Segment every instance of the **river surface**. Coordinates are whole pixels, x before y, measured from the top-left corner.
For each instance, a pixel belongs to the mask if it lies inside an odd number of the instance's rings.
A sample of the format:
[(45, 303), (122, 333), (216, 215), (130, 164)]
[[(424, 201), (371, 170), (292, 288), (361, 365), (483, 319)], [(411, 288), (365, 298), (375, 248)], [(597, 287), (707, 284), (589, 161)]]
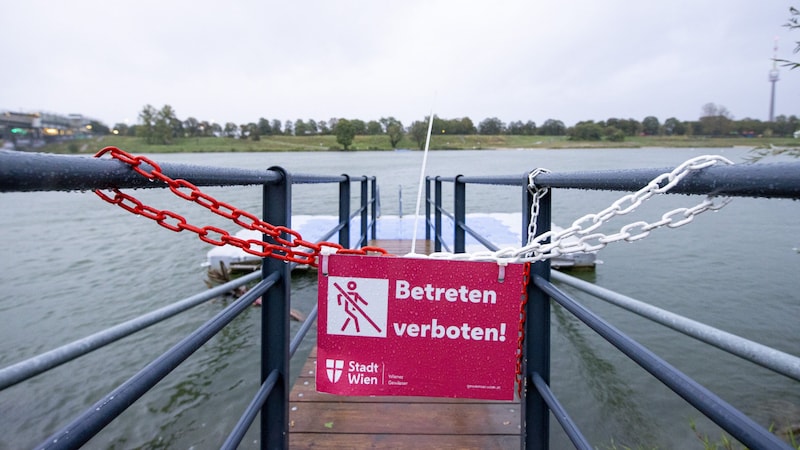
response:
[[(0, 193), (0, 228), (5, 236), (0, 267), (0, 367), (4, 367), (205, 290), (203, 261), (210, 247), (187, 233), (176, 234), (100, 200), (94, 193), (77, 192)], [(604, 263), (581, 277), (605, 287), (795, 355), (800, 354), (800, 253), (800, 202), (739, 198), (719, 212), (703, 214), (681, 229), (658, 229), (639, 242), (612, 244), (598, 254)], [(558, 306), (553, 307), (551, 386), (595, 448), (703, 448), (691, 428), (692, 423), (712, 440), (719, 440), (722, 432), (695, 410)], [(87, 444), (87, 448), (218, 448), (258, 387), (260, 311), (252, 307)], [(219, 311), (231, 300), (222, 297), (0, 393), (0, 449), (28, 448), (42, 441)], [(800, 389), (796, 382), (587, 296), (576, 293), (577, 299), (765, 426), (800, 422)], [(429, 155), (427, 175), (517, 175), (541, 166), (554, 171), (672, 167), (695, 155), (715, 153), (741, 163), (747, 155), (747, 149), (651, 149), (436, 151)], [(403, 213), (414, 213), (422, 152), (300, 152), (288, 153), (151, 154), (156, 161), (250, 168), (281, 166), (294, 173), (377, 175), (381, 192), (383, 214), (399, 214), (401, 191)], [(554, 193), (553, 221), (564, 226), (585, 214), (602, 210), (624, 193), (562, 190)], [(469, 186), (467, 212), (518, 212), (521, 204), (519, 189)], [(293, 213), (337, 215), (337, 189), (329, 186), (295, 186)], [(679, 195), (654, 198), (638, 212), (617, 219), (607, 233), (635, 220), (656, 220), (667, 210), (695, 205), (700, 197)], [(206, 188), (208, 194), (260, 215), (260, 187)], [(316, 275), (294, 274), (293, 308), (308, 312), (316, 300)], [(146, 202), (193, 217), (195, 209), (174, 200), (167, 190), (136, 190)], [(551, 427), (552, 448), (570, 447), (555, 421)], [(252, 429), (241, 447), (257, 448), (258, 432)], [(293, 362), (293, 373), (303, 363), (310, 341)], [(205, 222), (235, 230), (218, 219), (201, 216)]]

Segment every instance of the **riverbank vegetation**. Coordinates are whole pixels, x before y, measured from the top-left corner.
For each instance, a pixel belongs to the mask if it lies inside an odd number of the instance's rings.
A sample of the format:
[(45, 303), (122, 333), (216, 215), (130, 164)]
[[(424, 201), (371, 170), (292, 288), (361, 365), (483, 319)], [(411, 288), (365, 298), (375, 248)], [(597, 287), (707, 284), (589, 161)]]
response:
[[(640, 137), (691, 138), (716, 138), (793, 137), (800, 128), (800, 119), (796, 116), (780, 116), (768, 122), (748, 118), (736, 120), (724, 106), (708, 103), (703, 105), (700, 119), (693, 121), (682, 121), (672, 117), (662, 121), (654, 116), (646, 116), (642, 121), (632, 118), (610, 118), (602, 121), (586, 120), (569, 127), (558, 119), (548, 119), (538, 125), (533, 120), (505, 122), (495, 117), (489, 117), (476, 124), (469, 116), (451, 119), (434, 116), (431, 125), (428, 116), (407, 126), (392, 116), (368, 121), (357, 119), (333, 118), (328, 120), (300, 119), (282, 122), (276, 119), (261, 118), (253, 122), (239, 124), (228, 122), (223, 125), (190, 117), (185, 120), (179, 119), (170, 104), (159, 109), (147, 104), (139, 115), (139, 123), (135, 125), (117, 124), (105, 134), (140, 137), (152, 145), (173, 145), (183, 138), (223, 137), (257, 142), (268, 137), (286, 137), (307, 138), (323, 140), (322, 146), (326, 147), (323, 136), (335, 136), (335, 144), (347, 151), (359, 136), (367, 143), (365, 148), (424, 148), (430, 123), (438, 148), (462, 148), (457, 141), (464, 143), (469, 139), (469, 148), (488, 148), (506, 146), (503, 137), (522, 138), (530, 145), (540, 145), (552, 137), (563, 137), (576, 142), (612, 142), (617, 146), (626, 141)], [(486, 145), (492, 140), (501, 142), (495, 145)], [(374, 142), (375, 136), (385, 142)]]
[[(261, 118), (257, 121), (238, 125), (232, 122), (223, 125), (190, 117), (184, 120), (179, 119), (171, 106), (165, 105), (159, 110), (147, 104), (139, 115), (139, 122), (135, 125), (117, 124), (111, 128), (96, 122), (81, 128), (80, 132), (66, 135), (46, 135), (41, 138), (11, 135), (12, 145), (19, 150), (33, 150), (60, 153), (91, 153), (109, 144), (137, 153), (184, 152), (337, 151), (423, 149), (426, 143), (429, 125), (428, 117), (406, 126), (392, 116), (368, 121), (356, 119), (333, 118), (328, 120), (298, 119), (294, 121)], [(548, 119), (538, 125), (531, 120), (506, 123), (495, 117), (486, 118), (476, 125), (469, 117), (450, 119), (433, 116), (430, 146), (432, 150), (445, 150), (528, 148), (627, 148), (650, 147), (721, 147), (742, 146), (771, 149), (775, 147), (800, 147), (800, 119), (796, 116), (779, 116), (768, 122), (752, 119), (735, 120), (724, 106), (709, 103), (703, 106), (701, 117), (695, 121), (681, 121), (673, 117), (662, 121), (651, 115), (642, 120), (614, 118), (600, 121), (581, 121), (570, 127), (556, 119)]]
[[(431, 141), (432, 150), (514, 149), (623, 148), (661, 147), (670, 148), (716, 148), (742, 146), (757, 148), (785, 147), (800, 148), (800, 139), (767, 137), (740, 138), (736, 137), (715, 138), (682, 136), (638, 136), (627, 138), (624, 142), (602, 141), (572, 141), (568, 136), (460, 135), (433, 135)], [(292, 151), (342, 151), (343, 147), (337, 143), (335, 135), (304, 136), (265, 136), (257, 141), (233, 138), (177, 138), (170, 144), (148, 144), (143, 138), (109, 135), (52, 143), (36, 150), (55, 153), (92, 154), (107, 146), (114, 146), (133, 153), (214, 152), (269, 152)], [(385, 136), (355, 136), (348, 151), (378, 150), (391, 151), (392, 147)], [(416, 149), (415, 143), (404, 137), (397, 145), (397, 149)]]
[(428, 116), (407, 126), (392, 116), (368, 121), (357, 119), (333, 118), (328, 120), (298, 119), (294, 121), (262, 118), (250, 123), (237, 124), (230, 122), (223, 125), (190, 117), (185, 120), (179, 119), (170, 104), (159, 109), (147, 104), (140, 113), (138, 125), (117, 124), (108, 131), (109, 137), (135, 137), (148, 146), (147, 151), (178, 151), (188, 152), (211, 151), (370, 150), (421, 149), (425, 146), (429, 125), (433, 126), (430, 149), (552, 148), (633, 147), (653, 146), (668, 147), (703, 147), (791, 145), (796, 131), (800, 128), (800, 118), (781, 116), (770, 122), (751, 119), (735, 120), (725, 106), (708, 103), (703, 106), (700, 118), (695, 121), (681, 121), (673, 117), (662, 121), (651, 115), (642, 120), (613, 118), (602, 121), (582, 121), (568, 127), (561, 120), (549, 119), (538, 125), (531, 120), (506, 123), (495, 117), (489, 117), (476, 124), (468, 117), (449, 119), (435, 116), (430, 124)]

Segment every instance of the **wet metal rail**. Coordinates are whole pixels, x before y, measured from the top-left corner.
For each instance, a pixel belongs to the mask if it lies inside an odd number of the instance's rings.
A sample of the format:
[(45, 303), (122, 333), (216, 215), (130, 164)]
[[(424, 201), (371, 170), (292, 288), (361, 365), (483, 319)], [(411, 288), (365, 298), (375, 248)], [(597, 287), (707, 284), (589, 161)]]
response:
[[(548, 261), (534, 263), (531, 270), (534, 283), (530, 284), (526, 327), (524, 408), (522, 447), (541, 449), (549, 447), (549, 413), (552, 413), (576, 448), (592, 448), (549, 387), (550, 298), (560, 304), (650, 373), (749, 448), (756, 449), (791, 448), (786, 443), (723, 400), (621, 332), (551, 284), (551, 277), (690, 336), (796, 380), (800, 369), (800, 358), (779, 351), (654, 307), (550, 269)], [(519, 176), (497, 177), (428, 177), (426, 187), (426, 236), (434, 236), (438, 252), (443, 246), (441, 219), (443, 215), (454, 221), (454, 252), (464, 252), (465, 234), (473, 236), (491, 251), (498, 251), (497, 247), (481, 238), (466, 222), (466, 185), (481, 184), (521, 187), (522, 209), (522, 245), (525, 244), (532, 201), (527, 173)], [(671, 194), (707, 194), (748, 197), (800, 199), (800, 163), (771, 164), (710, 167), (685, 177)], [(645, 169), (637, 170), (580, 172), (559, 174), (541, 173), (533, 181), (537, 186), (550, 188), (637, 191), (655, 178), (672, 169)], [(536, 228), (540, 234), (550, 230), (550, 193), (541, 200)], [(442, 182), (453, 183), (454, 206), (451, 214), (443, 206)]]
[[(0, 390), (21, 382), (181, 312), (248, 282), (261, 279), (258, 284), (203, 325), (42, 442), (37, 448), (78, 448), (94, 436), (254, 302), (256, 298), (263, 295), (262, 324), (261, 386), (224, 445), (229, 448), (235, 448), (260, 412), (263, 448), (285, 448), (288, 439), (289, 358), (314, 322), (315, 310), (293, 340), (289, 341), (288, 325), (290, 296), (290, 271), (293, 266), (269, 257), (262, 264), (262, 271), (184, 300), (0, 370)], [(326, 176), (291, 174), (277, 167), (261, 170), (228, 169), (163, 163), (161, 171), (174, 178), (185, 179), (199, 186), (263, 185), (264, 219), (275, 226), (290, 226), (292, 184), (334, 183), (339, 185), (339, 223), (324, 236), (323, 240), (338, 233), (341, 245), (349, 247), (351, 219), (361, 217), (360, 243), (375, 235), (376, 214), (375, 177)], [(163, 184), (151, 182), (134, 173), (129, 166), (116, 161), (91, 158), (7, 151), (0, 151), (0, 192), (62, 190), (67, 191), (106, 188), (164, 188)], [(354, 181), (360, 184), (360, 205), (351, 213), (350, 186)]]
[[(713, 333), (699, 324), (592, 285), (584, 286), (567, 276), (551, 271), (548, 260), (532, 264), (526, 313), (521, 425), (521, 448), (549, 448), (549, 420), (552, 413), (577, 448), (592, 448), (550, 388), (550, 301), (557, 302), (642, 367), (748, 447), (753, 449), (790, 448), (783, 441), (565, 294), (549, 280), (572, 285), (699, 339), (714, 334), (707, 342), (797, 380), (797, 357), (775, 352), (723, 332)], [(239, 282), (261, 280), (256, 286), (100, 400), (40, 443), (40, 448), (77, 448), (85, 443), (250, 305), (256, 297), (263, 295), (262, 322), (261, 384), (222, 447), (235, 448), (259, 416), (262, 448), (287, 448), (289, 444), (289, 359), (315, 321), (316, 307), (291, 341), (288, 328), (291, 265), (270, 257), (262, 261), (262, 271)], [(263, 185), (264, 220), (276, 226), (290, 226), (293, 183), (335, 183), (339, 185), (340, 223), (322, 239), (338, 234), (341, 244), (349, 248), (350, 220), (360, 216), (361, 230), (358, 246), (375, 237), (377, 186), (374, 178), (291, 174), (277, 167), (263, 170), (248, 170), (163, 164), (162, 171), (171, 177), (186, 179), (198, 186)], [(156, 187), (119, 162), (89, 158), (0, 151), (0, 192)], [(800, 163), (784, 163), (711, 167), (688, 176), (673, 193), (800, 199)], [(443, 244), (441, 221), (443, 215), (454, 220), (453, 251), (463, 253), (466, 234), (477, 235), (466, 222), (466, 184), (504, 185), (520, 190), (523, 240), (527, 230), (532, 201), (527, 174), (517, 176), (428, 178), (426, 197), (427, 237), (434, 233), (438, 252)], [(229, 283), (37, 356), (0, 370), (0, 390), (14, 385), (181, 312), (235, 287)], [(536, 185), (557, 189), (586, 189), (635, 191), (665, 170), (658, 169), (564, 173), (542, 173), (535, 178)], [(536, 229), (543, 233), (550, 229), (550, 194), (541, 197)], [(442, 183), (453, 183), (454, 200), (452, 214), (442, 206)], [(360, 182), (360, 204), (354, 213), (350, 208), (350, 184)], [(491, 242), (479, 236), (475, 237), (489, 249), (497, 250)]]

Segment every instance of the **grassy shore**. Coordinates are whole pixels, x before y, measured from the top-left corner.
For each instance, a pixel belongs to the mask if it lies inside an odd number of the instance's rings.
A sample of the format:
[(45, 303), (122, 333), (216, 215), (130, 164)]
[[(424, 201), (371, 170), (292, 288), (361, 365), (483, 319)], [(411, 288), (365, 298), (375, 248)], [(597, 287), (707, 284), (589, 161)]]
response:
[[(800, 147), (800, 139), (782, 138), (712, 138), (679, 136), (675, 137), (644, 136), (630, 137), (622, 142), (594, 141), (572, 141), (563, 136), (457, 135), (433, 135), (431, 141), (431, 150), (454, 150), (528, 148), (566, 149), (571, 148), (615, 148), (672, 147), (693, 148), (714, 147), (718, 148), (739, 146), (752, 147)], [(117, 136), (108, 136), (50, 144), (39, 150), (47, 152), (91, 154), (107, 146), (115, 146), (132, 153), (205, 152), (269, 152), (292, 151), (335, 151), (344, 149), (336, 141), (335, 136), (265, 136), (258, 141), (230, 138), (191, 138), (177, 139), (172, 145), (148, 145), (142, 138)], [(384, 136), (357, 136), (350, 150), (391, 150), (388, 138)], [(418, 145), (407, 137), (399, 143), (398, 148), (419, 149)]]

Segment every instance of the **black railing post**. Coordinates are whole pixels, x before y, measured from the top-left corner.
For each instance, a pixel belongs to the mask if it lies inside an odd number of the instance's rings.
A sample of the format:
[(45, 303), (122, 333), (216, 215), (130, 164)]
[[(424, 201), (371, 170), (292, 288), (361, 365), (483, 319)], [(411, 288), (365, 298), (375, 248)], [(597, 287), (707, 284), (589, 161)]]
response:
[(349, 236), (350, 238), (350, 177), (343, 173), (344, 180), (339, 183), (339, 223), (343, 226), (339, 231), (339, 244), (346, 248), (350, 248)]
[[(276, 258), (264, 258), (262, 262), (262, 277), (266, 278), (274, 272), (280, 273), (280, 281), (264, 294), (262, 305), (262, 344), (261, 383), (263, 384), (272, 371), (277, 370), (279, 375), (277, 382), (261, 410), (260, 418), (261, 430), (261, 448), (268, 449), (282, 448), (288, 450), (289, 438), (288, 434), (289, 410), (289, 336), (290, 284), (291, 280), (290, 265)], [(276, 226), (291, 227), (291, 175), (280, 167), (269, 168), (282, 174), (282, 180), (275, 184), (263, 185), (263, 208), (265, 221)], [(269, 235), (263, 235), (265, 242), (276, 243)], [(282, 238), (289, 239), (287, 234)]]
[(442, 233), (441, 229), (442, 225), (442, 182), (440, 177), (436, 175), (434, 185), (435, 196), (434, 213), (434, 236), (434, 250), (439, 253), (442, 249), (442, 244), (441, 239)]
[(376, 231), (377, 227), (377, 219), (379, 211), (380, 206), (379, 199), (379, 192), (377, 186), (377, 181), (375, 176), (371, 176), (371, 190), (372, 194), (371, 207), (371, 240), (377, 240), (377, 235)]
[(361, 218), (360, 239), (359, 246), (362, 247), (367, 245), (368, 241), (368, 205), (369, 201), (368, 192), (368, 185), (369, 177), (363, 176), (361, 183), (361, 200), (360, 204), (361, 212)]
[(454, 202), (454, 253), (465, 253), (465, 230), (462, 225), (465, 223), (466, 209), (466, 184), (461, 179), (464, 175), (459, 175), (455, 177), (454, 184), (455, 195)]
[[(537, 275), (550, 280), (550, 260), (545, 260), (531, 264), (530, 282), (527, 287), (527, 298), (524, 358), (525, 384), (523, 398), (522, 448), (540, 450), (549, 448), (549, 411), (544, 399), (533, 384), (532, 374), (537, 373), (549, 386), (550, 376), (550, 299), (546, 293), (534, 285), (532, 278)], [(539, 214), (536, 218), (537, 234), (549, 231), (551, 222), (551, 197), (549, 193), (539, 200)], [(534, 197), (525, 187), (523, 216), (529, 214)], [(523, 239), (528, 235), (525, 229)]]
[(528, 243), (529, 226), (531, 219), (531, 208), (533, 200), (533, 196), (529, 189), (528, 185), (529, 183), (528, 174), (525, 174), (522, 183), (522, 211), (521, 218), (522, 216), (521, 245), (525, 247)]

